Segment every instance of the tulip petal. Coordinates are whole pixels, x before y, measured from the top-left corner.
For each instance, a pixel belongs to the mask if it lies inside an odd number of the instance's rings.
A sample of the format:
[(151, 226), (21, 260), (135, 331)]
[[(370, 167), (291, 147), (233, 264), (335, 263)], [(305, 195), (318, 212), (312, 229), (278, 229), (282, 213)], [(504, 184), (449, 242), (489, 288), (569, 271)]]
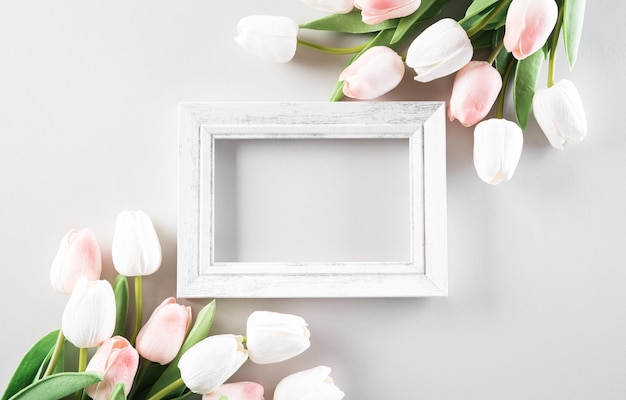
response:
[(260, 57), (269, 61), (280, 63), (289, 62), (295, 54), (297, 47), (297, 37), (299, 30), (298, 24), (292, 19), (288, 17), (279, 16), (253, 15), (241, 19), (238, 24), (238, 36), (234, 39), (240, 46)]
[(311, 399), (340, 400), (345, 396), (343, 392), (335, 386), (333, 381), (330, 376), (331, 368), (324, 366), (319, 366), (311, 369), (298, 372), (288, 376), (279, 382), (274, 393), (274, 400)]
[(450, 18), (444, 18), (425, 29), (410, 45), (407, 53), (406, 64), (417, 72), (415, 80), (421, 82), (428, 82), (438, 78), (452, 74), (466, 65), (471, 59), (473, 55), (473, 47), (464, 29), (454, 20)]
[(388, 0), (384, 1), (376, 0), (355, 0), (353, 5), (357, 8), (362, 10), (362, 18), (363, 22), (369, 25), (375, 25), (390, 19), (405, 17), (411, 14), (417, 10), (421, 4), (421, 0)]
[(483, 61), (471, 61), (456, 74), (449, 104), (449, 118), (452, 122), (456, 117), (465, 126), (471, 126), (477, 123), (485, 117), (492, 107), (497, 97), (502, 86), (502, 79), (497, 70), (488, 63)]
[(122, 211), (118, 216), (116, 220), (115, 229), (112, 244), (112, 253), (113, 263), (117, 271), (121, 274), (127, 276), (143, 276), (152, 274), (158, 270), (161, 264), (162, 258), (160, 243), (150, 217), (144, 212), (139, 210), (137, 211)]
[(537, 90), (533, 99), (533, 110), (535, 118), (552, 146), (562, 150), (564, 143), (569, 141), (574, 142), (579, 142), (583, 140), (587, 132), (587, 121), (581, 98), (576, 88), (570, 80), (563, 79), (551, 87)]
[(182, 378), (185, 383), (194, 393), (205, 394), (212, 392), (221, 385), (233, 374), (238, 370), (248, 358), (247, 353), (242, 344), (242, 337), (228, 334), (211, 336), (201, 341), (185, 352), (178, 363)]
[(305, 351), (310, 345), (310, 333), (307, 327), (305, 320), (298, 316), (294, 315), (263, 311), (256, 311), (249, 316), (247, 323), (247, 345), (250, 359), (257, 364), (266, 364), (280, 362), (289, 359), (298, 355)]
[(558, 6), (554, 0), (513, 0), (510, 5), (507, 14), (505, 26), (504, 45), (507, 50), (513, 54), (516, 59), (521, 60), (529, 56), (534, 53), (545, 44), (556, 23), (558, 15)]
[(343, 89), (346, 96), (358, 99), (372, 99), (380, 96), (395, 88), (401, 81), (404, 75), (404, 64), (400, 56), (394, 51), (388, 47), (384, 46), (376, 46), (369, 49), (359, 57), (340, 74), (339, 80), (345, 82)]
[(62, 329), (66, 338), (78, 348), (88, 348), (97, 346), (112, 336), (115, 328), (116, 309), (115, 298), (111, 285), (106, 280), (92, 281), (88, 282), (84, 277), (78, 281), (74, 290), (67, 303), (62, 316)]
[(516, 124), (508, 120), (494, 118), (489, 120), (483, 121), (476, 125), (474, 132), (474, 163), (477, 174), (484, 182), (495, 185), (508, 180), (512, 177), (518, 163), (521, 154), (523, 142), (523, 134), (521, 128)]
[(301, 0), (305, 3), (315, 8), (332, 13), (341, 14), (345, 14), (351, 11), (354, 7), (353, 0)]

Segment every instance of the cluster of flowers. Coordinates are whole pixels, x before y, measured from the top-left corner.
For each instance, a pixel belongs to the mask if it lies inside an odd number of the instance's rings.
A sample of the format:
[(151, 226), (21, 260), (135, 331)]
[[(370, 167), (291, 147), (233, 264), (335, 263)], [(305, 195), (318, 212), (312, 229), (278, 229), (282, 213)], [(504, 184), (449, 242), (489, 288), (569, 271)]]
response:
[[(376, 98), (394, 89), (401, 81), (405, 73), (405, 64), (416, 71), (415, 80), (423, 83), (456, 73), (448, 108), (448, 117), (467, 127), (474, 126), (474, 164), (479, 177), (492, 185), (509, 180), (515, 171), (522, 151), (523, 135), (531, 111), (552, 146), (561, 150), (566, 142), (579, 142), (585, 137), (587, 130), (586, 117), (578, 90), (568, 79), (554, 81), (555, 54), (559, 36), (562, 31), (569, 65), (572, 69), (578, 52), (586, 0), (474, 0), (460, 21), (445, 17), (431, 24), (412, 40), (404, 57), (395, 51), (404, 40), (441, 12), (443, 5), (449, 0), (301, 0), (333, 14), (300, 26), (290, 17), (257, 15), (240, 19), (236, 42), (257, 55), (273, 62), (288, 62), (294, 57), (298, 44), (334, 54), (356, 54), (342, 72), (331, 100), (339, 100), (344, 96), (364, 100)], [(350, 48), (332, 48), (307, 41), (299, 37), (301, 29), (307, 29), (371, 35), (363, 45)], [(505, 91), (511, 80), (514, 91), (516, 122), (503, 118)], [(543, 60), (549, 56), (548, 86), (535, 91)], [(490, 49), (491, 53), (485, 60), (473, 60), (476, 49)], [(497, 102), (496, 118), (484, 120)]]
[[(155, 309), (146, 323), (142, 327), (142, 277), (156, 272), (161, 266), (161, 249), (159, 240), (149, 216), (141, 211), (123, 211), (117, 218), (112, 244), (112, 257), (115, 268), (119, 274), (113, 285), (100, 279), (102, 267), (100, 247), (91, 229), (71, 230), (62, 240), (52, 264), (50, 277), (53, 288), (70, 296), (63, 313), (60, 330), (52, 332), (37, 343), (25, 356), (4, 393), (2, 400), (32, 399), (49, 400), (60, 399), (73, 394), (77, 400), (88, 396), (96, 400), (121, 399), (183, 399), (195, 393), (203, 395), (203, 400), (263, 400), (264, 389), (260, 384), (252, 382), (225, 383), (248, 359), (257, 364), (277, 363), (299, 355), (310, 346), (310, 333), (304, 319), (295, 315), (256, 310), (247, 319), (246, 336), (227, 334), (207, 336), (215, 314), (215, 300), (200, 310), (192, 327), (192, 308), (180, 304), (172, 297), (166, 299)], [(280, 381), (275, 390), (274, 398), (278, 400), (293, 400), (309, 398), (336, 400), (344, 398), (344, 393), (333, 384), (328, 366), (320, 366), (292, 374)], [(129, 293), (127, 277), (135, 277), (135, 324), (132, 336), (125, 337)], [(78, 349), (78, 366), (75, 372), (65, 372), (64, 351), (71, 348), (66, 341)], [(97, 348), (89, 360), (89, 348)]]

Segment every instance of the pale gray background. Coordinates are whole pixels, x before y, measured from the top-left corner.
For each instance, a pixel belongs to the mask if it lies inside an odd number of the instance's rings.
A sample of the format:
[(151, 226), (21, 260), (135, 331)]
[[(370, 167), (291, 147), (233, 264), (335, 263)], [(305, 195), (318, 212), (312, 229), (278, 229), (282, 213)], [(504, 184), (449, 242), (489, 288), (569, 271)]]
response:
[[(626, 288), (625, 135), (622, 128), (626, 77), (624, 6), (618, 1), (590, 1), (578, 67), (570, 74), (561, 53), (557, 76), (572, 79), (582, 94), (589, 122), (588, 140), (560, 152), (551, 148), (533, 121), (526, 133), (524, 152), (513, 180), (494, 188), (479, 181), (472, 166), (472, 131), (448, 123), (448, 196), (450, 297), (429, 299), (219, 300), (214, 332), (243, 333), (246, 316), (253, 310), (264, 309), (300, 314), (311, 324), (312, 349), (287, 363), (269, 366), (246, 365), (234, 378), (256, 380), (266, 385), (269, 400), (277, 381), (291, 372), (323, 364), (331, 366), (336, 383), (347, 393), (346, 399), (626, 399)], [(0, 178), (2, 182), (0, 260), (4, 274), (0, 286), (2, 310), (0, 386), (4, 387), (19, 359), (36, 339), (59, 326), (66, 298), (50, 289), (48, 269), (60, 240), (69, 228), (93, 227), (103, 248), (106, 278), (113, 278), (109, 249), (115, 218), (120, 210), (142, 208), (152, 216), (164, 248), (162, 270), (145, 280), (146, 312), (175, 291), (177, 151), (177, 101), (325, 101), (346, 59), (301, 50), (290, 65), (270, 65), (239, 49), (233, 41), (238, 18), (254, 13), (283, 14), (304, 22), (321, 15), (295, 0), (214, 2), (206, 0), (132, 0), (84, 1), (2, 0), (0, 7)], [(416, 83), (409, 72), (400, 88), (384, 99), (448, 100), (451, 82), (449, 78), (426, 85)], [(455, 1), (447, 10), (455, 16), (470, 1)], [(206, 301), (191, 301), (196, 310)]]

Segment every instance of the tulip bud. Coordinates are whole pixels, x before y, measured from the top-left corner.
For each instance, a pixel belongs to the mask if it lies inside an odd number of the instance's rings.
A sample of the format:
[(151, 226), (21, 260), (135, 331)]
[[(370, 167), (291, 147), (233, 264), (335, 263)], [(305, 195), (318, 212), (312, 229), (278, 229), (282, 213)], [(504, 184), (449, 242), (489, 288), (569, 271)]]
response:
[(482, 61), (472, 61), (457, 72), (454, 82), (449, 107), (449, 118), (452, 122), (456, 117), (466, 127), (474, 125), (483, 119), (488, 113), (492, 107), (497, 97), (502, 86), (502, 78), (496, 69), (489, 63)]
[(221, 385), (218, 389), (210, 393), (206, 394), (202, 397), (202, 400), (221, 400), (225, 399), (234, 400), (264, 400), (264, 389), (262, 385), (252, 382), (238, 382), (236, 383), (230, 383)]
[(404, 64), (401, 57), (394, 51), (388, 47), (384, 46), (377, 46), (369, 49), (365, 52), (343, 71), (339, 76), (339, 80), (344, 82), (343, 93), (349, 97), (359, 99), (372, 99), (380, 96), (395, 88), (401, 81), (404, 75)]
[(62, 293), (71, 294), (77, 281), (83, 276), (89, 280), (96, 280), (100, 278), (102, 265), (100, 248), (93, 232), (86, 228), (79, 231), (72, 230), (65, 235), (61, 242), (57, 253), (52, 263), (50, 273), (51, 284), (54, 289)]
[(103, 375), (103, 380), (93, 385), (86, 387), (85, 392), (94, 400), (108, 400), (117, 383), (124, 383), (126, 397), (130, 393), (138, 366), (139, 360), (139, 356), (137, 352), (126, 339), (120, 336), (116, 336), (103, 342), (102, 346), (96, 352), (86, 368), (86, 371), (98, 372)]
[(288, 376), (281, 380), (276, 387), (274, 394), (274, 400), (314, 399), (325, 400), (342, 400), (345, 395), (340, 389), (335, 386), (333, 380), (329, 375), (331, 371), (330, 367), (322, 366), (318, 367), (296, 373)]
[(136, 346), (139, 353), (142, 357), (151, 361), (164, 365), (170, 363), (176, 356), (181, 348), (192, 319), (192, 313), (190, 307), (177, 304), (175, 298), (171, 297), (162, 302), (154, 311), (149, 319), (139, 332), (136, 341)]
[(348, 13), (353, 9), (354, 5), (353, 0), (301, 0), (305, 3), (315, 8), (332, 13), (337, 14), (344, 14)]
[(414, 68), (417, 74), (415, 80), (421, 82), (428, 82), (452, 74), (466, 65), (471, 59), (473, 55), (473, 46), (466, 32), (457, 21), (446, 17), (426, 28), (411, 44), (407, 52), (406, 63), (409, 67)]
[(289, 359), (298, 355), (305, 351), (310, 345), (309, 337), (310, 333), (307, 327), (305, 320), (298, 316), (294, 315), (263, 311), (256, 311), (251, 314), (247, 321), (247, 345), (250, 359), (257, 364), (266, 364), (280, 362)]
[(581, 98), (578, 91), (572, 82), (564, 78), (549, 88), (543, 88), (536, 91), (533, 98), (533, 112), (538, 123), (552, 146), (558, 149), (563, 149), (563, 144), (567, 142), (579, 142), (583, 140), (587, 133), (587, 122), (585, 113)]
[(421, 4), (421, 0), (387, 0), (383, 1), (377, 0), (354, 0), (354, 6), (362, 11), (362, 21), (367, 24), (374, 25), (390, 19), (398, 18), (408, 16), (417, 10)]
[(91, 281), (81, 278), (77, 283), (65, 307), (62, 317), (62, 331), (68, 341), (79, 348), (88, 348), (97, 346), (111, 337), (114, 331), (116, 319), (116, 304), (113, 290), (109, 282), (104, 280)]
[(294, 57), (297, 46), (297, 36), (299, 32), (299, 26), (294, 20), (288, 17), (278, 16), (255, 15), (242, 18), (238, 24), (238, 36), (234, 39), (239, 45), (257, 56), (269, 61), (279, 63), (285, 63), (290, 61)]
[(556, 23), (558, 15), (558, 8), (555, 0), (513, 0), (508, 8), (505, 25), (504, 45), (507, 51), (511, 52), (516, 59), (521, 60), (533, 54), (545, 44)]
[(149, 216), (142, 211), (122, 211), (117, 218), (112, 243), (112, 259), (115, 269), (121, 274), (125, 276), (142, 276), (149, 275), (157, 271), (161, 264), (162, 255), (159, 240), (151, 220)]
[(207, 337), (190, 348), (183, 354), (178, 363), (182, 378), (186, 386), (196, 394), (206, 394), (214, 391), (236, 372), (248, 358), (247, 350), (243, 347), (243, 336), (224, 334)]
[(523, 140), (523, 134), (521, 128), (513, 122), (503, 119), (494, 118), (480, 122), (475, 128), (474, 133), (474, 163), (476, 171), (479, 176), (483, 181), (494, 185), (504, 181), (508, 181), (512, 176), (516, 168), (521, 155)]

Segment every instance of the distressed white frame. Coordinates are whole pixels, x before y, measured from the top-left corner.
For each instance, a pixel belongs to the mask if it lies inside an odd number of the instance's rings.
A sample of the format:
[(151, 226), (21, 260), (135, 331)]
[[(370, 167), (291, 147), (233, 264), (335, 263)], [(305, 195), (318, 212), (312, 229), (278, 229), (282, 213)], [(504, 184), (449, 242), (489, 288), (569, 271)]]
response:
[[(442, 102), (329, 102), (325, 103), (180, 103), (179, 109), (178, 275), (177, 290), (179, 297), (245, 298), (322, 297), (390, 297), (447, 296), (446, 168), (445, 153), (445, 108)], [(213, 241), (214, 199), (214, 155), (216, 139), (290, 139), (294, 138), (333, 139), (364, 139), (407, 138), (409, 143), (410, 231), (410, 262), (312, 262), (290, 263), (215, 262)]]

